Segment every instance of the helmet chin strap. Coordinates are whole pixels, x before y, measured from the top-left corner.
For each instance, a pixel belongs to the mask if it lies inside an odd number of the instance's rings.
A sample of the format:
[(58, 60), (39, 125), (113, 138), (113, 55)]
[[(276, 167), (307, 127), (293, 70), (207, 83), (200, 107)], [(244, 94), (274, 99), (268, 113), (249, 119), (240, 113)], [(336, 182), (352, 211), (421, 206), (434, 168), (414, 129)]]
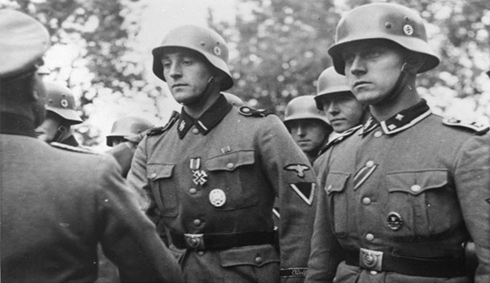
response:
[(384, 99), (384, 101), (388, 101), (392, 100), (400, 94), (408, 85), (409, 72), (408, 67), (408, 63), (405, 62), (402, 66), (401, 69), (400, 75), (399, 75), (397, 80), (389, 95)]
[(211, 87), (215, 80), (214, 76), (211, 76), (208, 80), (208, 81), (205, 88), (202, 92), (198, 99), (190, 104), (195, 104), (205, 100), (210, 94), (213, 88)]
[(55, 136), (54, 136), (52, 141), (55, 142), (61, 142), (63, 140), (64, 134), (68, 131), (67, 127), (63, 126), (59, 126), (56, 132)]

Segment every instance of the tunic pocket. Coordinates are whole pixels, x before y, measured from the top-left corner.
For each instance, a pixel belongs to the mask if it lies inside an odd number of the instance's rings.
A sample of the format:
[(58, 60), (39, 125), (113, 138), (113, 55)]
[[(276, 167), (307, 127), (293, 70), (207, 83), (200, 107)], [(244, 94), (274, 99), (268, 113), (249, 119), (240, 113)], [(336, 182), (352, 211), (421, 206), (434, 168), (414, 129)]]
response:
[(425, 171), (397, 172), (387, 173), (386, 178), (386, 185), (389, 193), (386, 208), (386, 214), (395, 213), (402, 219), (402, 223), (395, 226), (393, 230), (393, 236), (403, 238), (407, 240), (432, 239), (444, 238), (446, 235), (456, 228), (457, 223), (462, 223), (462, 218), (455, 190), (448, 179), (448, 173), (445, 169), (439, 170), (430, 169)]
[(226, 195), (226, 204), (216, 209), (220, 210), (227, 211), (253, 206), (258, 203), (259, 199), (258, 188), (255, 184), (255, 180), (257, 177), (254, 166), (255, 160), (255, 154), (253, 150), (243, 150), (228, 153), (210, 158), (205, 161), (206, 170), (210, 172), (209, 180), (213, 180), (213, 186), (224, 191)]
[(348, 222), (348, 198), (346, 190), (347, 184), (350, 174), (332, 172), (327, 175), (325, 187), (328, 199), (327, 201), (329, 205), (329, 213), (332, 220), (332, 229), (337, 237), (341, 238), (347, 236)]
[(170, 217), (176, 216), (178, 213), (178, 206), (179, 202), (177, 193), (177, 189), (175, 185), (172, 181), (173, 170), (176, 164), (147, 164), (147, 177), (151, 183), (151, 190), (153, 194), (154, 199), (160, 209), (163, 216)]
[(257, 246), (249, 246), (233, 248), (219, 252), (221, 265), (224, 269), (224, 282), (279, 282), (279, 267), (280, 259), (278, 254), (274, 247), (270, 245), (259, 245)]

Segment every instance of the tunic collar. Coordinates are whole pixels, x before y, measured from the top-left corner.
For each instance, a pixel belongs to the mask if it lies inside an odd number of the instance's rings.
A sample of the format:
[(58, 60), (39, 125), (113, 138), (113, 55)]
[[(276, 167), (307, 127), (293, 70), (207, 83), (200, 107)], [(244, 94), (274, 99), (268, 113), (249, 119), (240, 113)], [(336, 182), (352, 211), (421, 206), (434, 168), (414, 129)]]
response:
[(360, 134), (364, 136), (371, 131), (379, 126), (380, 126), (384, 134), (391, 135), (400, 132), (413, 126), (422, 120), (427, 117), (432, 113), (426, 101), (423, 98), (422, 101), (408, 108), (403, 110), (384, 121), (379, 122), (372, 116), (370, 116), (361, 129)]
[(193, 125), (197, 128), (199, 132), (205, 135), (223, 119), (226, 115), (232, 108), (232, 105), (228, 103), (225, 97), (221, 94), (217, 100), (197, 119), (193, 118), (182, 109), (181, 114), (177, 123), (177, 129), (180, 139), (182, 139)]
[(35, 129), (32, 121), (25, 117), (20, 115), (9, 113), (0, 113), (0, 132), (1, 134), (24, 135), (22, 136), (36, 137)]

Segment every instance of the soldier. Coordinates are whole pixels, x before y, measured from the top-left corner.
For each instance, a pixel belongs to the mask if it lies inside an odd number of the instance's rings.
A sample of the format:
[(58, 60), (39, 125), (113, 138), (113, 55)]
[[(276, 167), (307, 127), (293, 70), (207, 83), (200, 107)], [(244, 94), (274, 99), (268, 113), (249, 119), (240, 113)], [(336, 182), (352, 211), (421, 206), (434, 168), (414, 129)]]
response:
[(38, 134), (38, 138), (46, 142), (50, 143), (54, 142), (60, 144), (68, 145), (74, 147), (80, 146), (73, 134), (73, 130), (71, 126), (82, 123), (83, 121), (76, 111), (75, 99), (70, 89), (58, 83), (48, 82), (44, 82), (47, 94), (46, 97), (46, 117), (44, 121), (36, 130)]
[(126, 178), (130, 168), (132, 159), (137, 146), (148, 129), (152, 128), (155, 125), (144, 119), (136, 117), (124, 117), (115, 121), (112, 127), (111, 133), (106, 138), (106, 142), (107, 146), (112, 147), (107, 153), (113, 156), (122, 168), (122, 174), (124, 178)]
[(313, 98), (315, 99), (317, 108), (324, 111), (328, 121), (335, 132), (339, 134), (357, 126), (358, 127), (368, 118), (368, 111), (361, 103), (360, 104), (352, 93), (345, 77), (337, 73), (333, 67), (329, 67), (322, 72), (318, 78), (317, 95)]
[[(167, 83), (175, 100), (183, 105), (180, 116), (176, 111), (166, 126), (150, 130), (137, 148), (127, 181), (134, 189), (147, 192), (151, 201), (148, 210), (158, 209), (171, 235), (171, 242), (178, 248), (186, 250), (180, 260), (186, 282), (277, 282), (281, 279), (286, 282), (303, 281), (309, 250), (309, 239), (314, 214), (311, 206), (315, 181), (315, 176), (306, 158), (291, 138), (282, 122), (276, 116), (244, 106), (240, 108), (233, 107), (220, 92), (232, 88), (233, 80), (227, 64), (228, 56), (227, 45), (222, 37), (210, 29), (194, 26), (183, 26), (171, 30), (164, 39), (161, 45), (153, 50), (153, 70), (155, 75)], [(273, 227), (272, 211), (274, 199), (277, 194), (282, 215), (277, 243)], [(281, 251), (275, 250), (276, 243)]]
[(322, 147), (325, 146), (332, 129), (324, 113), (317, 109), (315, 100), (313, 95), (307, 95), (294, 98), (286, 106), (284, 122), (294, 140), (304, 153), (312, 165)]
[(487, 128), (455, 120), (445, 120), (432, 113), (425, 100), (420, 97), (415, 86), (416, 75), (436, 67), (440, 61), (428, 45), (423, 21), (417, 13), (401, 5), (388, 3), (377, 3), (357, 7), (342, 17), (337, 27), (336, 42), (329, 50), (337, 72), (346, 76), (349, 85), (357, 100), (369, 106), (371, 116), (360, 129), (331, 144), (326, 153), (328, 162), (318, 174), (321, 187), (319, 191), (307, 282), (329, 282), (336, 276), (335, 282), (471, 282), (474, 278), (468, 278), (465, 271), (464, 244), (472, 237), (479, 262), (474, 282), (490, 282), (490, 135)]
[(63, 151), (52, 147), (36, 138), (35, 129), (44, 119), (44, 101), (46, 89), (36, 73), (37, 65), (50, 44), (48, 31), (39, 22), (20, 12), (5, 9), (0, 11), (0, 86), (0, 114), (1, 168), (0, 172), (2, 204), (1, 211), (1, 282), (94, 282), (97, 277), (97, 243), (101, 243), (106, 255), (119, 267), (121, 282), (175, 282), (181, 280), (178, 265), (172, 255), (159, 239), (155, 231), (155, 227), (139, 209), (134, 200), (134, 193), (126, 187), (115, 162), (107, 156)]

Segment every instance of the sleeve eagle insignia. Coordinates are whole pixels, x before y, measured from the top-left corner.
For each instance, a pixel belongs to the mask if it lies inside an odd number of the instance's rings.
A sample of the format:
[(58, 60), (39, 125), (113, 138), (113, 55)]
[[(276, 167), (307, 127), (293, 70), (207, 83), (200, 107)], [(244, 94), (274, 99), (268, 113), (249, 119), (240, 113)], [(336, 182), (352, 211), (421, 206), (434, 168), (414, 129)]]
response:
[(310, 168), (308, 165), (304, 164), (287, 164), (283, 169), (288, 171), (292, 171), (296, 172), (297, 176), (301, 178), (303, 178), (305, 177), (305, 173), (303, 172), (310, 170)]

